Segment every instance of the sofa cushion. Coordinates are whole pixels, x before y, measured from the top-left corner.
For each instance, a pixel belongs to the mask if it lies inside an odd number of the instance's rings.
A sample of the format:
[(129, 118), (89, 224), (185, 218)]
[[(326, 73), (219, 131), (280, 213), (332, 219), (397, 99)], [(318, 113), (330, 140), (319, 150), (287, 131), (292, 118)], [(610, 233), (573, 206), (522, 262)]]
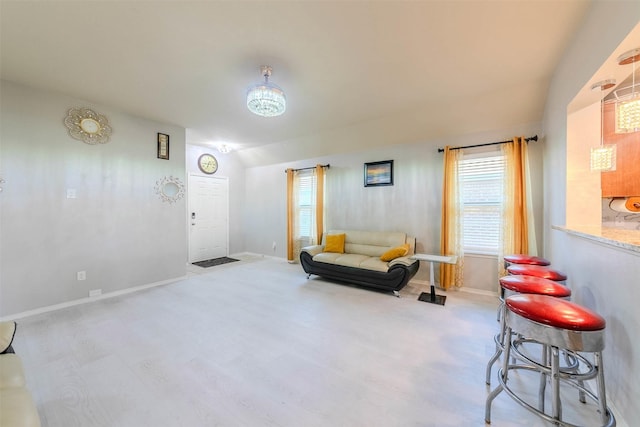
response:
[(7, 426), (36, 427), (41, 426), (40, 420), (35, 403), (28, 390), (23, 387), (0, 389), (0, 426)]
[(370, 257), (365, 260), (360, 264), (360, 268), (364, 268), (366, 269), (384, 272), (388, 272), (388, 263), (381, 260), (377, 257)]
[(399, 257), (407, 255), (409, 248), (409, 244), (406, 244), (390, 249), (380, 256), (380, 260), (387, 262)]
[(15, 335), (16, 329), (16, 323), (13, 321), (7, 321), (3, 322), (0, 322), (0, 354), (4, 353), (8, 350), (11, 345)]
[(23, 370), (23, 366), (19, 357), (15, 354), (5, 354), (0, 357), (0, 389), (15, 387), (25, 387), (25, 379)]
[(344, 254), (338, 258), (337, 257), (333, 264), (340, 265), (350, 267), (359, 268), (363, 262), (369, 258), (368, 256), (359, 254)]
[(400, 246), (406, 243), (406, 233), (398, 232), (363, 231), (343, 230), (332, 230), (328, 234), (345, 234), (344, 253), (361, 254), (375, 257), (379, 257), (388, 250), (394, 247)]
[(388, 272), (388, 263), (382, 261), (377, 257), (370, 257), (365, 255), (355, 254), (341, 254), (324, 252), (313, 256), (313, 261), (356, 268), (360, 268), (384, 272)]
[(327, 252), (340, 253), (344, 253), (345, 241), (345, 234), (330, 234), (326, 236), (326, 239), (324, 251)]
[(330, 264), (335, 264), (336, 259), (343, 255), (338, 253), (324, 252), (322, 252), (315, 255), (313, 255), (313, 260), (317, 262), (329, 263)]

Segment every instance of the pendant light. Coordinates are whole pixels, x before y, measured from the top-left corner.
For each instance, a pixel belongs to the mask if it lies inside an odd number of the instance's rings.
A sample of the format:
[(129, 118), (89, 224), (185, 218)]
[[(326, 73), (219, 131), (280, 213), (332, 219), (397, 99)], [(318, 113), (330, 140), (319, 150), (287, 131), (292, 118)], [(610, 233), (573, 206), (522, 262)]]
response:
[(631, 90), (629, 94), (619, 95), (619, 92), (624, 92), (628, 87), (614, 91), (616, 98), (616, 106), (615, 133), (628, 133), (640, 131), (640, 92), (635, 91), (635, 66), (636, 62), (640, 61), (640, 48), (636, 48), (625, 53), (618, 57), (618, 64), (621, 65), (633, 64)]
[[(596, 172), (616, 171), (616, 160), (617, 146), (614, 144), (604, 144), (604, 98), (600, 100), (601, 105), (600, 120), (601, 118), (600, 129), (600, 146), (591, 149), (590, 158), (590, 170)], [(609, 79), (594, 84), (591, 88), (593, 90), (599, 90), (603, 91), (612, 88), (615, 84), (615, 80)]]

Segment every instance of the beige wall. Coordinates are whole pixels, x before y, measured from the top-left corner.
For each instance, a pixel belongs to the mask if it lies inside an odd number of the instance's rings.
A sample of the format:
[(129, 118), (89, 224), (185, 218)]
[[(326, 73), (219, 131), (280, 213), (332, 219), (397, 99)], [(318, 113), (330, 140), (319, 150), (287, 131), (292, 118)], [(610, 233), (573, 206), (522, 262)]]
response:
[[(326, 202), (326, 229), (365, 229), (391, 231), (402, 231), (417, 238), (417, 252), (439, 254), (441, 213), (442, 169), (442, 153), (438, 153), (437, 149), (446, 145), (465, 145), (504, 140), (517, 135), (537, 135), (538, 128), (531, 124), (520, 128), (475, 134), (448, 140), (430, 140), (315, 158), (246, 169), (245, 246), (246, 251), (286, 258), (286, 183), (284, 170), (289, 167), (297, 168), (329, 163), (332, 167), (327, 171)], [(465, 271), (465, 287), (488, 292), (497, 292), (497, 259), (488, 257), (473, 257)], [(542, 241), (542, 142), (532, 142), (530, 146), (531, 169), (537, 226), (538, 239)], [(394, 185), (386, 187), (363, 187), (363, 163), (381, 160), (394, 160)], [(429, 265), (423, 265), (413, 281), (427, 283), (429, 279)], [(366, 138), (366, 134), (352, 134), (352, 138)], [(272, 249), (272, 242), (276, 242), (276, 251)], [(260, 215), (251, 215), (252, 212), (260, 212)]]
[(592, 226), (601, 224), (602, 211), (601, 206), (600, 173), (590, 172), (590, 149), (597, 147), (600, 143), (599, 137), (600, 133), (600, 103), (595, 103), (569, 115), (567, 119), (567, 158), (572, 160), (567, 165), (567, 173), (566, 182), (567, 188), (572, 190), (567, 192), (566, 199), (566, 225), (577, 226)]
[[(82, 100), (1, 81), (0, 139), (2, 143), (0, 171), (5, 182), (0, 197), (0, 226), (2, 233), (0, 244), (0, 317), (87, 298), (91, 290), (101, 290), (103, 294), (182, 277), (186, 274), (186, 255), (185, 198), (173, 204), (164, 203), (155, 192), (156, 182), (166, 176), (183, 178), (185, 174), (185, 132), (183, 128), (142, 119)], [(114, 130), (109, 144), (89, 145), (70, 137), (63, 122), (69, 107), (91, 107), (107, 117)], [(170, 134), (170, 160), (157, 159), (157, 132)], [(76, 274), (80, 271), (86, 271), (86, 280), (78, 282)], [(75, 189), (77, 196), (73, 199), (67, 199), (67, 189)]]

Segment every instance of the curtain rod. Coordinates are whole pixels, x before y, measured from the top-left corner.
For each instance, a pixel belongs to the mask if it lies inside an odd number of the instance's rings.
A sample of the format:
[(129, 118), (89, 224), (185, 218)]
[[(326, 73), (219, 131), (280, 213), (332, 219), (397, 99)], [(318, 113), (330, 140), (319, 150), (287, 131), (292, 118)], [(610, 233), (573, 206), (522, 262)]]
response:
[[(309, 170), (317, 168), (314, 166), (315, 167), (311, 167), (296, 169), (291, 169), (295, 172), (296, 171)], [(324, 168), (330, 168), (330, 164), (325, 164), (327, 165), (319, 165), (322, 166)], [(285, 174), (287, 171), (288, 170), (285, 170)]]
[[(472, 148), (484, 146), (497, 145), (513, 142), (513, 140), (509, 140), (507, 141), (503, 141), (487, 143), (473, 145), (456, 147), (452, 147), (449, 149), (453, 150), (456, 150), (466, 148)], [(533, 141), (537, 141), (539, 136), (535, 135), (534, 136), (526, 138), (525, 139), (526, 142)], [(446, 150), (443, 148), (438, 148), (438, 152), (443, 152)]]

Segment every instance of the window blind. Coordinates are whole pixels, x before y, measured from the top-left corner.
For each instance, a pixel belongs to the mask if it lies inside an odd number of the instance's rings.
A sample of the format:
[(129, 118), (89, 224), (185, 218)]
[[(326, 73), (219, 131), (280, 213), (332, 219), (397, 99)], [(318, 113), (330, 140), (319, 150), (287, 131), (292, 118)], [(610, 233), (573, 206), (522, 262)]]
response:
[(464, 159), (459, 163), (458, 172), (461, 195), (463, 206), (463, 244), (465, 253), (475, 253), (493, 255), (498, 255), (501, 237), (503, 204), (505, 160), (503, 155), (492, 154), (486, 157), (477, 157)]
[(314, 216), (316, 191), (316, 178), (313, 171), (300, 171), (298, 178), (298, 192), (297, 196), (298, 204), (298, 237), (302, 239), (310, 239), (312, 235), (312, 227), (315, 225), (313, 220)]

